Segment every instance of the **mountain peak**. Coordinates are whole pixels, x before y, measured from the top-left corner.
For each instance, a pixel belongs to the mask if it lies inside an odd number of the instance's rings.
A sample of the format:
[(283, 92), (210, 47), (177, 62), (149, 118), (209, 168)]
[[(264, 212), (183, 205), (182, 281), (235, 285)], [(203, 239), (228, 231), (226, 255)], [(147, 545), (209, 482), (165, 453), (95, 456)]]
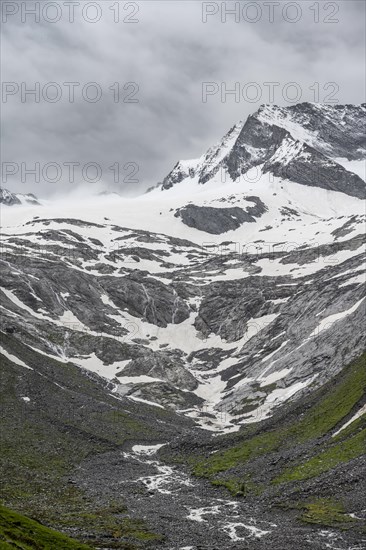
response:
[(365, 185), (359, 174), (363, 171), (356, 164), (366, 158), (366, 138), (365, 134), (366, 110), (364, 105), (331, 105), (306, 102), (284, 107), (278, 105), (264, 104), (243, 123), (241, 122), (232, 127), (217, 145), (211, 148), (198, 159), (189, 161), (179, 161), (163, 181), (162, 189), (167, 190), (178, 184), (190, 182), (201, 185), (217, 180), (217, 174), (223, 182), (236, 181), (254, 167), (258, 167), (265, 173), (270, 172), (274, 175), (297, 183), (320, 187), (345, 193), (360, 198), (366, 198)]

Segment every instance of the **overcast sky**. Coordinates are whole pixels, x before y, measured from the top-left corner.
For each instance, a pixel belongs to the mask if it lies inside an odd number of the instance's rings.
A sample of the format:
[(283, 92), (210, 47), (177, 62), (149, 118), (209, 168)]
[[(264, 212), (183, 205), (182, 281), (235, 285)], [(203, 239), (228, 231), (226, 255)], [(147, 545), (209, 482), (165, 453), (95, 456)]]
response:
[[(3, 187), (19, 192), (32, 192), (42, 197), (65, 192), (100, 178), (99, 187), (134, 195), (163, 179), (178, 160), (198, 157), (225, 134), (234, 123), (245, 118), (263, 103), (290, 105), (300, 92), (302, 101), (329, 101), (333, 98), (342, 103), (360, 103), (365, 101), (365, 3), (361, 1), (331, 2), (271, 2), (240, 2), (241, 12), (235, 16), (228, 14), (226, 23), (220, 2), (166, 1), (119, 2), (106, 0), (99, 2), (78, 1), (74, 7), (74, 22), (70, 22), (72, 9), (68, 2), (42, 2), (39, 23), (29, 11), (36, 2), (3, 2), (2, 47), (3, 113), (2, 136)], [(240, 98), (232, 94), (221, 98), (221, 92), (235, 87), (239, 82)], [(203, 82), (210, 82), (211, 95), (202, 101)], [(36, 161), (40, 167), (40, 181), (25, 170), (34, 168)], [(40, 98), (23, 92), (35, 87), (37, 82), (40, 88)], [(266, 82), (277, 82), (273, 98)], [(233, 8), (236, 2), (226, 2), (227, 8)], [(97, 93), (102, 94), (100, 101), (93, 102)], [(75, 102), (70, 102), (72, 88)], [(80, 163), (73, 167), (63, 163)]]

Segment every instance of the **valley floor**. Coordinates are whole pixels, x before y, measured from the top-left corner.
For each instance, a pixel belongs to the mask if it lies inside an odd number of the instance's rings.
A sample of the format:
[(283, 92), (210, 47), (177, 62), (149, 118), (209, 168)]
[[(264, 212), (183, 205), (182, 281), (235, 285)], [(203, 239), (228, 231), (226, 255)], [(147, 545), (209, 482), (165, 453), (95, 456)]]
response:
[(165, 537), (156, 547), (168, 550), (264, 550), (268, 549), (277, 550), (309, 549), (322, 550), (326, 548), (337, 550), (361, 550), (366, 548), (366, 535), (362, 541), (359, 534), (320, 526), (301, 525), (296, 519), (295, 515), (269, 506), (257, 499), (244, 499), (230, 498), (224, 489), (210, 485), (207, 481), (191, 477), (188, 470), (179, 466), (170, 466), (160, 461), (155, 454), (161, 445), (149, 446), (134, 444), (130, 450), (98, 456), (87, 461), (78, 470), (74, 480), (90, 495), (105, 502), (116, 499), (123, 491), (129, 509), (144, 519), (148, 525)]

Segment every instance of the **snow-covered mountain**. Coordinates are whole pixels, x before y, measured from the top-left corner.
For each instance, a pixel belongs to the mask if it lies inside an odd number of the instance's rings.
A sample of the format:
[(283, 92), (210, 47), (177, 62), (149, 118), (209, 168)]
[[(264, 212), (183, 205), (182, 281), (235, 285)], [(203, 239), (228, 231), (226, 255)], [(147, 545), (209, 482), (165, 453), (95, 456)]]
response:
[(36, 196), (30, 193), (26, 194), (12, 193), (6, 189), (0, 189), (0, 205), (10, 206), (26, 204), (31, 204), (35, 205), (39, 204)]
[[(324, 383), (366, 347), (361, 328), (365, 313), (365, 157), (365, 106), (327, 106), (303, 103), (289, 108), (264, 105), (244, 123), (234, 126), (215, 147), (195, 161), (179, 161), (160, 186), (135, 200), (108, 195), (83, 201), (83, 215), (78, 204), (64, 200), (14, 210), (3, 208), (3, 312), (2, 327), (13, 327), (23, 342), (50, 356), (75, 363), (113, 381), (115, 394), (165, 407), (172, 407), (209, 429), (236, 430), (243, 424), (267, 417), (284, 401), (295, 398)], [(8, 205), (13, 195), (2, 192)]]
[(358, 106), (348, 105), (338, 105), (334, 106), (305, 103), (286, 108), (270, 105), (264, 105), (243, 124), (241, 123), (231, 129), (218, 146), (212, 148), (203, 156), (196, 160), (179, 162), (163, 182), (163, 188), (168, 189), (181, 181), (194, 180), (201, 184), (211, 182), (218, 174), (222, 181), (236, 181), (245, 176), (250, 168), (259, 167), (261, 173), (283, 178), (296, 183), (337, 191), (360, 198), (366, 198), (366, 194), (364, 182), (366, 149), (365, 132), (366, 104)]
[(244, 123), (236, 124), (219, 143), (198, 159), (178, 162), (163, 182), (141, 197), (127, 199), (115, 194), (38, 201), (3, 190), (0, 195), (2, 228), (0, 348), (1, 358), (1, 468), (5, 506), (26, 512), (96, 548), (228, 549), (362, 549), (365, 503), (362, 489), (365, 424), (365, 167), (365, 106), (304, 104), (289, 107), (263, 106)]

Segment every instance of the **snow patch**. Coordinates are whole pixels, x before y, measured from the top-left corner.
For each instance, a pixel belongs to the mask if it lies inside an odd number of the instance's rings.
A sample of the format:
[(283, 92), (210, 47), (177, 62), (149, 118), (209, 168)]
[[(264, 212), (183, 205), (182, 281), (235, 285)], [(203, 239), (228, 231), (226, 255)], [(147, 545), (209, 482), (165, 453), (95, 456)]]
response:
[(348, 316), (358, 309), (358, 308), (364, 300), (366, 298), (362, 298), (357, 302), (352, 307), (347, 310), (330, 315), (323, 319), (321, 321), (318, 325), (312, 332), (309, 337), (310, 338), (319, 334), (321, 331), (329, 329), (331, 325), (340, 320)]
[(366, 405), (364, 405), (353, 417), (344, 424), (342, 426), (339, 430), (332, 435), (332, 437), (336, 437), (338, 434), (363, 415), (366, 414)]
[(0, 353), (2, 354), (8, 359), (12, 362), (18, 365), (30, 370), (34, 370), (34, 369), (25, 364), (22, 360), (6, 351), (3, 347), (0, 346)]

